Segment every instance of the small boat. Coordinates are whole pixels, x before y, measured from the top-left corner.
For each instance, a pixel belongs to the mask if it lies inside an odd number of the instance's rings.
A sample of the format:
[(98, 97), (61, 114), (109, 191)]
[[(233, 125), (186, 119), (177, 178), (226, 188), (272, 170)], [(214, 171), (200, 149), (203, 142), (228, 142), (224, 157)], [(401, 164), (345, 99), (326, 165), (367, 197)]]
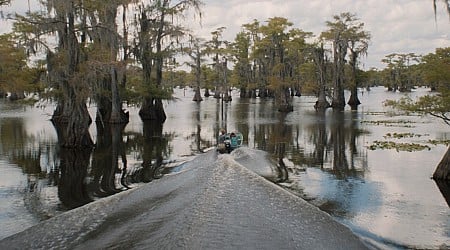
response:
[(233, 150), (240, 147), (242, 145), (243, 141), (243, 137), (242, 133), (238, 132), (233, 132), (229, 133), (226, 133), (219, 135), (217, 147), (217, 151), (220, 153), (229, 153)]

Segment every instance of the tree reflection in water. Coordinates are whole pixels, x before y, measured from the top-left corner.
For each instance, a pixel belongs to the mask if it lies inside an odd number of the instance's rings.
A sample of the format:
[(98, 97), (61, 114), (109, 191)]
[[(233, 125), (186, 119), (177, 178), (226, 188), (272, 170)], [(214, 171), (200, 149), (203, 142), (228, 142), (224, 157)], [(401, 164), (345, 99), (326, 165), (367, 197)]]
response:
[[(124, 180), (127, 168), (127, 164), (125, 144), (123, 140), (123, 131), (125, 127), (125, 124), (106, 124), (103, 126), (97, 123), (97, 141), (96, 146), (93, 152), (91, 168), (93, 178), (90, 184), (90, 189), (95, 196), (102, 197), (108, 196), (129, 188), (127, 184)], [(116, 176), (120, 176), (120, 183), (116, 182)], [(119, 157), (122, 163), (121, 168), (119, 165)]]
[(89, 194), (85, 181), (87, 176), (87, 171), (89, 164), (89, 160), (91, 153), (91, 149), (75, 149), (61, 148), (60, 153), (60, 176), (58, 186), (58, 195), (59, 199), (65, 208), (72, 209), (88, 203), (92, 201), (92, 199)]
[(330, 139), (333, 146), (333, 158), (332, 169), (334, 174), (339, 178), (345, 177), (347, 174), (349, 169), (347, 160), (346, 155), (346, 146), (345, 135), (346, 137), (344, 113), (342, 112), (333, 110), (332, 115), (332, 119), (334, 123), (331, 129), (331, 137)]
[[(381, 119), (367, 112), (355, 111), (334, 112), (330, 109), (322, 113), (315, 112), (309, 99), (305, 97), (298, 101), (295, 111), (284, 116), (274, 110), (271, 100), (236, 98), (222, 106), (220, 100), (211, 99), (199, 104), (191, 102), (191, 98), (171, 103), (173, 115), (164, 125), (156, 123), (130, 123), (126, 130), (120, 126), (111, 126), (97, 129), (96, 146), (92, 152), (78, 152), (59, 149), (52, 127), (51, 132), (31, 131), (24, 118), (12, 116), (0, 119), (0, 149), (3, 160), (20, 168), (27, 184), (24, 199), (27, 210), (38, 218), (47, 218), (35, 208), (50, 200), (57, 204), (49, 209), (60, 210), (78, 206), (86, 202), (133, 187), (138, 183), (151, 181), (175, 169), (176, 161), (201, 152), (206, 147), (212, 146), (220, 128), (235, 129), (244, 134), (244, 142), (248, 147), (267, 151), (284, 168), (279, 168), (280, 176), (276, 181), (285, 181), (280, 184), (336, 216), (350, 220), (355, 215), (354, 211), (366, 211), (379, 206), (377, 198), (382, 197), (380, 183), (369, 181), (378, 170), (373, 168), (373, 163), (380, 159), (371, 159), (371, 173), (367, 175), (368, 165), (368, 155), (374, 154), (366, 148), (367, 142), (387, 130), (379, 127), (371, 128), (360, 121), (375, 119)], [(437, 184), (448, 204), (449, 200), (448, 185)], [(368, 193), (376, 197), (365, 202), (360, 201)], [(59, 194), (61, 201), (49, 196)], [(304, 189), (309, 197), (303, 196)], [(368, 135), (368, 130), (375, 135)]]
[(152, 180), (160, 178), (162, 176), (162, 172), (163, 162), (164, 156), (168, 149), (168, 140), (164, 137), (162, 133), (163, 129), (163, 124), (153, 121), (146, 121), (143, 125), (143, 130), (142, 161), (142, 168), (138, 170), (131, 174), (133, 182), (151, 182)]

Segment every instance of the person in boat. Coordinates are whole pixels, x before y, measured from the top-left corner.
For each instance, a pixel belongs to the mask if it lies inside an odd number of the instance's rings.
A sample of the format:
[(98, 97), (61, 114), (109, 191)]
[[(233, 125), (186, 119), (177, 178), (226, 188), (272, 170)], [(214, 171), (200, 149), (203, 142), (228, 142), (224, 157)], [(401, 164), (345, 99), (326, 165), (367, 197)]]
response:
[(225, 129), (220, 129), (218, 140), (217, 149), (220, 153), (223, 153), (228, 152), (226, 140), (227, 140), (228, 134), (227, 134)]
[(230, 144), (232, 148), (236, 148), (238, 146), (238, 142), (237, 139), (238, 139), (235, 133), (233, 131), (230, 135)]
[(222, 128), (223, 129), (220, 129), (219, 139), (219, 143), (224, 143), (226, 138), (226, 130)]

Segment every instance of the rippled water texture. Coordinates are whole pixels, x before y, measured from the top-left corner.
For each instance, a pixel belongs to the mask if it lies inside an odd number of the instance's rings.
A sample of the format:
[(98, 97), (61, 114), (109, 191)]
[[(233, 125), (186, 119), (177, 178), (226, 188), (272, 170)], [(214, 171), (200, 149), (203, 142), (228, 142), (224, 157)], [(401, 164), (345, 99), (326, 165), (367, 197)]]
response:
[[(294, 112), (284, 115), (274, 111), (273, 102), (256, 99), (239, 99), (237, 92), (233, 97), (233, 102), (223, 105), (212, 97), (199, 104), (192, 102), (193, 91), (180, 89), (175, 90), (176, 100), (165, 104), (167, 120), (162, 127), (141, 123), (136, 108), (126, 107), (130, 112), (130, 122), (125, 128), (113, 127), (100, 130), (93, 124), (89, 130), (97, 145), (92, 154), (75, 156), (86, 161), (78, 162), (76, 169), (70, 169), (68, 163), (74, 156), (58, 147), (56, 132), (49, 119), (54, 107), (48, 104), (32, 108), (0, 100), (0, 229), (0, 239), (8, 236), (64, 211), (103, 197), (123, 191), (183, 169), (184, 163), (214, 146), (219, 128), (243, 132), (245, 146), (267, 151), (274, 163), (281, 162), (287, 167), (276, 176), (271, 176), (270, 172), (255, 165), (252, 170), (307, 200), (327, 212), (361, 236), (373, 241), (381, 246), (396, 247), (436, 248), (450, 246), (450, 209), (438, 187), (430, 177), (447, 148), (444, 144), (433, 145), (428, 140), (450, 140), (449, 128), (439, 120), (430, 117), (410, 116), (393, 116), (392, 110), (383, 107), (382, 102), (387, 99), (399, 99), (403, 94), (386, 92), (384, 88), (378, 87), (361, 93), (360, 99), (363, 104), (355, 111), (316, 113), (313, 108), (315, 97), (294, 98)], [(399, 143), (415, 143), (427, 146), (426, 150), (409, 152), (392, 149), (370, 150), (375, 141), (393, 141)], [(426, 89), (420, 88), (409, 95), (416, 96), (428, 93)], [(95, 107), (89, 107), (93, 118), (95, 113)], [(393, 138), (394, 133), (405, 136)]]

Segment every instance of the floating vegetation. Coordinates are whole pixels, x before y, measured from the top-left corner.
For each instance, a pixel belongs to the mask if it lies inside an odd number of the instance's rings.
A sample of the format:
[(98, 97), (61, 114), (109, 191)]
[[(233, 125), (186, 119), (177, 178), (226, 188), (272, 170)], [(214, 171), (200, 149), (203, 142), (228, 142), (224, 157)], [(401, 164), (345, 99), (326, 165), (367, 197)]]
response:
[(361, 123), (369, 124), (374, 125), (383, 125), (387, 127), (404, 127), (411, 128), (415, 127), (412, 125), (413, 123), (412, 121), (404, 120), (381, 120), (377, 121), (361, 121)]
[(436, 146), (437, 145), (444, 145), (449, 146), (450, 144), (450, 140), (430, 140), (432, 139), (428, 140), (428, 143)]
[(396, 149), (397, 152), (401, 151), (405, 151), (410, 152), (416, 151), (431, 150), (431, 146), (415, 143), (399, 143), (391, 141), (374, 141), (372, 145), (371, 145), (367, 147), (371, 150), (384, 149)]
[(393, 132), (395, 133), (388, 133), (384, 136), (382, 137), (387, 138), (393, 138), (397, 139), (408, 138), (415, 138), (413, 137), (419, 138), (423, 136), (429, 136), (429, 134), (421, 135), (423, 134), (406, 133), (397, 133)]
[(363, 114), (368, 115), (379, 116), (383, 115), (384, 116), (388, 113), (386, 112), (379, 112), (373, 111), (371, 112), (366, 112)]

